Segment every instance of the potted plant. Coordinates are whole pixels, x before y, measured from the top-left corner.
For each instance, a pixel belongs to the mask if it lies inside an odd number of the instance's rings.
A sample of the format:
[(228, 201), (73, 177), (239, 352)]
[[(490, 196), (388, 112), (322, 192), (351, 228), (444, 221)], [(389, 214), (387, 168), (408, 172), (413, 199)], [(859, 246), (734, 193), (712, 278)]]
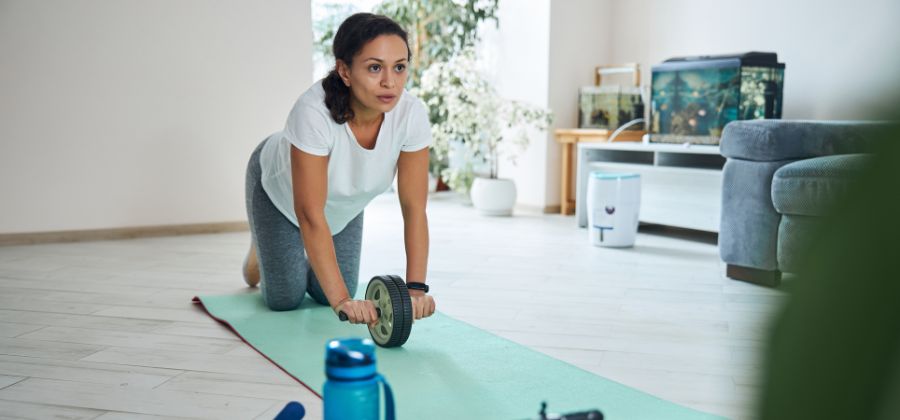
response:
[[(450, 166), (442, 171), (442, 178), (452, 189), (470, 195), (473, 205), (484, 214), (495, 215), (510, 215), (516, 198), (516, 188), (513, 180), (498, 178), (499, 157), (505, 155), (514, 162), (515, 157), (529, 142), (527, 129), (546, 130), (552, 121), (550, 110), (502, 98), (476, 67), (474, 50), (467, 49), (446, 62), (433, 63), (422, 75), (420, 96), (430, 108), (430, 113), (438, 115), (437, 123), (432, 125), (433, 148), (437, 156), (450, 160)], [(454, 164), (453, 155), (461, 156), (461, 163)]]

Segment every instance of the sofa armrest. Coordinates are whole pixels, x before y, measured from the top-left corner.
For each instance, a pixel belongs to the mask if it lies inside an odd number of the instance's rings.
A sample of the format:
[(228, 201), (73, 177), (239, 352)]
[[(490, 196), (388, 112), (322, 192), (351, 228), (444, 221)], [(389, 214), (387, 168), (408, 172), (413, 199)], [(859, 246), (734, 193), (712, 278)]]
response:
[(864, 153), (873, 151), (877, 137), (874, 133), (884, 124), (862, 121), (811, 121), (789, 120), (746, 120), (730, 122), (724, 129), (720, 145), (721, 154), (726, 157), (744, 160), (768, 162), (801, 159), (838, 154)]
[(730, 265), (767, 271), (778, 270), (777, 251), (777, 235), (781, 216), (774, 207), (771, 197), (771, 187), (774, 174), (779, 168), (793, 161), (757, 162), (740, 159), (728, 159), (723, 168), (723, 184), (719, 236), (719, 251), (722, 261)]

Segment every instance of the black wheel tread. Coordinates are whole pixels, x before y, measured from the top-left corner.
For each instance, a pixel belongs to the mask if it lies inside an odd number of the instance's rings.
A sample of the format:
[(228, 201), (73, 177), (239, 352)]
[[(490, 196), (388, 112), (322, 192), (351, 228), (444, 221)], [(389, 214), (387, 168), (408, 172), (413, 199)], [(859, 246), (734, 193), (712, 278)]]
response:
[(392, 308), (394, 324), (389, 340), (384, 344), (378, 343), (383, 347), (398, 347), (403, 345), (407, 340), (410, 334), (414, 315), (412, 310), (411, 299), (405, 283), (399, 276), (393, 275), (383, 275), (374, 277), (369, 282), (379, 281), (384, 284), (392, 304)]

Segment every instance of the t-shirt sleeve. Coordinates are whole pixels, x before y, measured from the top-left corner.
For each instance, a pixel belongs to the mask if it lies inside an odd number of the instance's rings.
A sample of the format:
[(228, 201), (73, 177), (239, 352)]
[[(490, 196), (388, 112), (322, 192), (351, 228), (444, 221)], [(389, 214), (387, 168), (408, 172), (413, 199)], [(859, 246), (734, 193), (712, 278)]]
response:
[(334, 140), (330, 134), (331, 118), (327, 113), (312, 104), (299, 100), (292, 110), (287, 120), (284, 132), (292, 145), (307, 153), (319, 156), (325, 156), (329, 155), (333, 147)]
[(416, 99), (411, 107), (409, 116), (407, 122), (407, 136), (401, 148), (401, 152), (412, 152), (420, 150), (430, 146), (432, 142), (431, 129), (428, 110), (424, 103), (420, 100)]

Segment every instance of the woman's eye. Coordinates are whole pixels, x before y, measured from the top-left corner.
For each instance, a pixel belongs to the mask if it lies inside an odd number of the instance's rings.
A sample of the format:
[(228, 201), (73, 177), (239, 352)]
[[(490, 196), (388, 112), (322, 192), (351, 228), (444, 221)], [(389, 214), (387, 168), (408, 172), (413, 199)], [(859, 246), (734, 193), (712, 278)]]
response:
[(376, 72), (380, 71), (381, 67), (381, 66), (377, 64), (372, 64), (374, 65), (370, 65), (368, 69), (372, 72)]
[(406, 70), (406, 65), (404, 64), (399, 64), (395, 66), (395, 71), (399, 73), (400, 73)]

